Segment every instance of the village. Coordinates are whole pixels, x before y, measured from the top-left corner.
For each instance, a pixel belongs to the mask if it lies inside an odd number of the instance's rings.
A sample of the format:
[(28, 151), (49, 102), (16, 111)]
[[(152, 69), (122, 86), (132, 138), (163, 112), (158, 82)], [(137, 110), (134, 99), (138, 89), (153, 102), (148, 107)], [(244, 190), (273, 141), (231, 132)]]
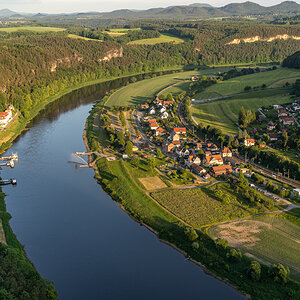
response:
[[(209, 141), (205, 142), (194, 138), (189, 138), (187, 127), (173, 127), (171, 131), (166, 130), (164, 127), (164, 119), (168, 118), (168, 116), (172, 114), (171, 107), (175, 104), (174, 100), (170, 101), (161, 100), (157, 96), (151, 105), (147, 104), (141, 104), (141, 111), (143, 111), (143, 116), (142, 121), (148, 137), (154, 144), (161, 149), (163, 153), (178, 162), (181, 168), (189, 169), (194, 174), (200, 176), (205, 180), (209, 179), (211, 177), (230, 176), (231, 173), (239, 174), (240, 168), (232, 165), (233, 161), (230, 159), (234, 156), (232, 150), (228, 147), (219, 148), (215, 143)], [(249, 147), (255, 144), (254, 139), (245, 139), (244, 144)]]

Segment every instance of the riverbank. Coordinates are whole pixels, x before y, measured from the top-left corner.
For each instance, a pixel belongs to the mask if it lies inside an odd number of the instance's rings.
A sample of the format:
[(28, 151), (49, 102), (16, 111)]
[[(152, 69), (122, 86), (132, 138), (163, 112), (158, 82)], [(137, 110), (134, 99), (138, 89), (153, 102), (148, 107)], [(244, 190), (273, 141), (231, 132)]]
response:
[[(230, 259), (230, 248), (220, 246), (216, 243), (207, 235), (205, 230), (197, 230), (198, 237), (196, 240), (197, 247), (195, 247), (193, 242), (188, 239), (185, 232), (187, 228), (186, 225), (174, 218), (166, 212), (161, 210), (143, 191), (140, 187), (136, 176), (138, 172), (134, 166), (129, 162), (119, 159), (114, 162), (109, 162), (103, 159), (93, 166), (98, 182), (102, 187), (115, 201), (119, 203), (120, 207), (136, 221), (154, 233), (163, 242), (169, 245), (184, 255), (190, 260), (200, 266), (209, 274), (231, 286), (248, 297), (251, 295), (252, 299), (268, 299), (270, 294), (280, 298), (284, 296), (290, 288), (299, 292), (299, 285), (295, 282), (290, 280), (287, 287), (274, 282), (270, 275), (270, 267), (263, 265), (261, 266), (264, 279), (259, 282), (253, 282), (249, 277), (247, 271), (251, 264), (252, 260), (245, 256), (242, 256), (240, 261), (235, 261)], [(103, 104), (101, 101), (96, 104), (92, 110), (87, 122), (85, 134), (94, 128), (91, 123), (95, 112), (99, 115), (99, 110)], [(86, 139), (85, 143), (89, 152), (89, 143), (91, 140)], [(139, 177), (145, 177), (140, 173)]]
[[(181, 248), (175, 243), (168, 240), (160, 237), (160, 232), (152, 227), (148, 224), (136, 218), (132, 212), (125, 208), (119, 200), (120, 200), (117, 195), (109, 191), (108, 186), (104, 184), (100, 175), (99, 170), (95, 164), (90, 165), (94, 170), (95, 174), (95, 178), (105, 191), (110, 195), (113, 200), (117, 202), (120, 209), (136, 222), (140, 225), (145, 227), (146, 229), (155, 234), (159, 241), (171, 247), (175, 250), (180, 253), (192, 262), (198, 266), (202, 268), (202, 269), (206, 274), (211, 276), (223, 282), (234, 289), (243, 296), (250, 300), (250, 296), (242, 293), (238, 290), (238, 287), (232, 284), (224, 278), (219, 277), (219, 276), (211, 271), (205, 266), (200, 262), (194, 259), (189, 256), (188, 252)], [(85, 147), (87, 152), (91, 152), (86, 135), (87, 131), (87, 123), (86, 123), (83, 135), (83, 139)], [(89, 158), (89, 162), (92, 162), (93, 157), (90, 154)]]
[(61, 91), (51, 96), (46, 98), (37, 105), (31, 110), (29, 114), (26, 118), (22, 117), (22, 118), (18, 117), (10, 126), (1, 133), (0, 138), (1, 145), (0, 148), (0, 154), (4, 153), (11, 146), (13, 142), (22, 132), (26, 130), (28, 124), (49, 104), (56, 101), (62, 97), (74, 91), (82, 88), (91, 86), (103, 83), (112, 81), (117, 79), (121, 79), (153, 74), (157, 74), (161, 72), (170, 72), (175, 71), (182, 72), (186, 71), (183, 66), (176, 66), (174, 67), (166, 68), (158, 70), (154, 72), (147, 72), (141, 73), (127, 74), (123, 76), (97, 79), (98, 80), (87, 81), (68, 88)]

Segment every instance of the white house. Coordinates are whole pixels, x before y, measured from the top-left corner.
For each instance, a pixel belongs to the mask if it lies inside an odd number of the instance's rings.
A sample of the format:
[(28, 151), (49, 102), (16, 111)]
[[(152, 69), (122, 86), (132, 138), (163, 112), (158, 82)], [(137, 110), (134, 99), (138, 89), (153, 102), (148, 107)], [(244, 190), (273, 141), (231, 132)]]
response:
[(162, 113), (166, 112), (166, 107), (164, 106), (163, 105), (160, 109), (160, 113)]
[(169, 115), (168, 114), (165, 110), (164, 114), (163, 112), (160, 117), (162, 118), (160, 119), (167, 119)]
[(12, 111), (14, 108), (11, 104), (4, 112), (0, 112), (0, 126), (3, 127), (9, 122), (12, 117)]
[(151, 107), (149, 111), (150, 116), (151, 115), (155, 115), (156, 112), (154, 107)]

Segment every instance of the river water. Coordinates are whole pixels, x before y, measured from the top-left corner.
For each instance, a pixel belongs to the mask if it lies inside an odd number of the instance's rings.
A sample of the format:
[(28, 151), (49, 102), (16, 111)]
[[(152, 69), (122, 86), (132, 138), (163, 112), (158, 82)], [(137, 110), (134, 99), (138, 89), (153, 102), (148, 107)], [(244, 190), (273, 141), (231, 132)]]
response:
[(14, 169), (4, 169), (0, 172), (3, 179), (16, 178), (18, 182), (17, 187), (9, 186), (2, 187), (6, 195), (7, 210), (12, 216), (10, 224), (19, 241), (25, 246), (26, 253), (42, 276), (55, 282), (55, 286), (59, 293), (59, 299), (65, 300), (128, 299), (132, 300), (163, 299), (224, 299), (244, 299), (235, 290), (203, 272), (201, 268), (190, 262), (172, 248), (158, 241), (155, 235), (134, 221), (120, 209), (116, 203), (106, 194), (96, 182), (92, 168), (75, 168), (74, 164), (68, 162), (71, 153), (77, 151), (85, 151), (82, 136), (85, 121), (94, 101), (110, 89), (115, 88), (125, 83), (125, 78), (113, 82), (97, 85), (76, 91), (47, 106), (32, 123), (29, 130), (21, 136), (7, 153), (15, 152), (19, 153), (19, 161)]

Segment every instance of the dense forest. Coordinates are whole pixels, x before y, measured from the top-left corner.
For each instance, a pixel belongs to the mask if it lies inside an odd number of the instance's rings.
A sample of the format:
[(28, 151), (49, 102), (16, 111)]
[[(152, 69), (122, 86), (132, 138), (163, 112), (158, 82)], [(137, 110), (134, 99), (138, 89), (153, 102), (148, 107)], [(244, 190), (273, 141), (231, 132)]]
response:
[[(266, 38), (284, 34), (300, 36), (300, 28), (296, 26), (283, 26), (245, 22), (163, 22), (154, 22), (138, 22), (127, 27), (140, 26), (141, 30), (129, 31), (122, 35), (116, 36), (107, 34), (110, 29), (109, 27), (97, 28), (90, 28), (77, 25), (63, 32), (55, 33), (32, 33), (28, 32), (0, 33), (0, 90), (8, 100), (26, 116), (26, 112), (42, 100), (70, 86), (74, 86), (79, 83), (97, 79), (117, 77), (123, 75), (151, 72), (165, 68), (190, 65), (196, 66), (228, 64), (279, 62), (300, 49), (300, 41), (292, 39), (283, 40), (277, 39), (272, 42), (262, 41), (251, 43), (227, 44), (232, 40), (246, 37), (259, 36)], [(134, 45), (126, 44), (130, 41), (148, 38), (157, 38), (161, 33), (168, 33), (185, 39), (184, 43), (179, 44), (167, 43), (148, 45)], [(69, 38), (67, 33), (71, 33), (94, 39), (96, 41)]]
[(293, 54), (294, 55), (289, 56), (283, 61), (282, 65), (283, 67), (294, 68), (300, 68), (300, 51), (297, 52)]

